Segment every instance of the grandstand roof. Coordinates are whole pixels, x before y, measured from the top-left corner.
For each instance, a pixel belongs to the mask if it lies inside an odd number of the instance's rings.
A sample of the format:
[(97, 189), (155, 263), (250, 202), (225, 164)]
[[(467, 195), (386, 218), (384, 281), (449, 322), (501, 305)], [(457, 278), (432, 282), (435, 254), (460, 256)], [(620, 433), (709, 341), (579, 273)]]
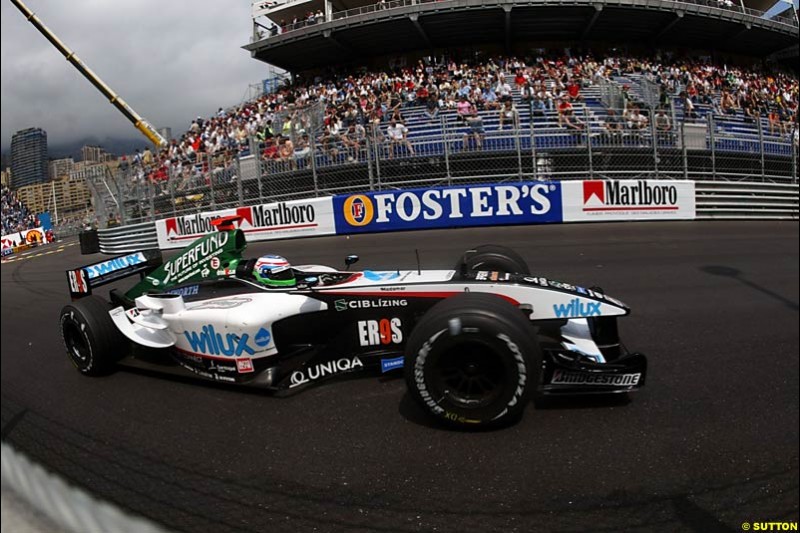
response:
[(577, 43), (627, 43), (680, 46), (760, 57), (785, 49), (798, 41), (798, 28), (795, 19), (787, 17), (776, 21), (764, 19), (756, 12), (743, 13), (740, 7), (721, 8), (712, 0), (708, 5), (660, 0), (548, 0), (523, 1), (515, 0), (394, 0), (379, 10), (377, 4), (356, 10), (334, 13), (332, 21), (319, 23), (269, 37), (260, 36), (245, 47), (255, 58), (294, 72), (330, 65), (364, 61), (371, 57), (422, 50), (494, 44), (511, 50), (526, 43), (572, 42)]

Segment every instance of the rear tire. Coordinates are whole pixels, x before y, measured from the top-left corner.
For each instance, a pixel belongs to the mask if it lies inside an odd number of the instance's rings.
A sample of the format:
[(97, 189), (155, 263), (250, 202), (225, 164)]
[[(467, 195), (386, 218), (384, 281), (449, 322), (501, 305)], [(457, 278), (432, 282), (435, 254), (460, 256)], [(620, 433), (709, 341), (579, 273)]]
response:
[(109, 315), (110, 305), (97, 296), (89, 296), (73, 302), (62, 309), (60, 316), (60, 326), (62, 337), (69, 359), (82, 374), (92, 376), (104, 375), (110, 372), (129, 347), (129, 342), (119, 331)]
[(462, 263), (466, 263), (467, 270), (496, 271), (526, 275), (531, 274), (528, 266), (522, 257), (514, 250), (504, 246), (496, 245), (482, 245), (475, 248), (472, 254), (470, 250), (464, 254), (456, 267), (456, 271), (461, 268)]
[(440, 422), (452, 426), (469, 429), (502, 426), (516, 422), (521, 416), (538, 384), (541, 365), (541, 354), (536, 337), (536, 331), (522, 311), (494, 294), (464, 293), (449, 298), (438, 303), (426, 313), (415, 328), (407, 344), (404, 364), (406, 381), (411, 395), (427, 412)]

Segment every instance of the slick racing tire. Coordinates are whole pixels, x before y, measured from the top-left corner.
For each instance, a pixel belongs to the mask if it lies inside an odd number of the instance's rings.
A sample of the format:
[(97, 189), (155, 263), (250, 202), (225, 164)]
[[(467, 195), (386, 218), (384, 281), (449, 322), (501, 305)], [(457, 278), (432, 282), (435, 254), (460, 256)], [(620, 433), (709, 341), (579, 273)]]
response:
[(438, 303), (425, 314), (415, 328), (407, 344), (404, 363), (406, 380), (411, 396), (433, 417), (444, 424), (466, 429), (504, 426), (516, 422), (521, 416), (538, 384), (541, 365), (541, 353), (536, 337), (536, 331), (522, 311), (496, 295), (476, 293), (464, 293), (449, 298)]
[(97, 296), (88, 296), (63, 307), (60, 316), (60, 330), (69, 359), (83, 375), (98, 376), (108, 374), (128, 346), (128, 342), (115, 326), (109, 314), (110, 305)]
[(517, 274), (530, 274), (528, 266), (522, 257), (516, 252), (510, 248), (498, 245), (481, 245), (465, 253), (456, 268), (456, 271), (460, 269), (462, 262), (466, 264), (467, 270), (498, 271)]

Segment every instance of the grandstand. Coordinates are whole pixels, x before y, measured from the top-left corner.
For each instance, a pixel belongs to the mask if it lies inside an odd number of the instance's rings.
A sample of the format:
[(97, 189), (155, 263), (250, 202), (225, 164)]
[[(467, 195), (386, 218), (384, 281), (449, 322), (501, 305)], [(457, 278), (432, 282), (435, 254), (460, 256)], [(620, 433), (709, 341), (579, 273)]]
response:
[(251, 43), (245, 47), (255, 58), (294, 72), (343, 63), (361, 64), (372, 58), (426, 53), (437, 50), (472, 49), (492, 49), (509, 54), (518, 53), (537, 43), (568, 43), (573, 46), (595, 46), (602, 43), (641, 43), (644, 47), (668, 45), (764, 57), (797, 45), (797, 17), (791, 8), (767, 19), (764, 12), (774, 3), (767, 0), (750, 0), (735, 3), (730, 0), (600, 0), (531, 0), (527, 1), (489, 0), (478, 2), (461, 0), (290, 0), (273, 2), (253, 2), (254, 30)]
[(2, 216), (2, 235), (6, 235), (34, 228), (39, 226), (39, 222), (35, 214), (31, 212), (25, 204), (17, 196), (15, 192), (3, 185), (0, 200), (0, 212)]
[[(797, 182), (798, 72), (785, 71), (780, 63), (762, 61), (767, 54), (796, 59), (797, 19), (791, 10), (766, 19), (767, 4), (657, 2), (593, 3), (588, 16), (580, 3), (513, 4), (473, 3), (466, 7), (451, 1), (368, 4), (299, 0), (253, 4), (254, 40), (247, 47), (255, 57), (291, 69), (293, 82), (208, 118), (199, 118), (164, 150), (129, 156), (117, 174), (105, 173), (94, 178), (95, 206), (105, 206), (124, 223), (203, 209), (373, 189), (515, 179), (571, 179), (600, 177), (720, 179)], [(600, 43), (609, 34), (617, 41), (658, 44), (658, 48), (647, 53)], [(462, 35), (469, 35), (470, 45), (460, 46)], [(523, 36), (537, 35), (537, 43), (530, 44)], [(402, 28), (411, 23), (413, 36)]]

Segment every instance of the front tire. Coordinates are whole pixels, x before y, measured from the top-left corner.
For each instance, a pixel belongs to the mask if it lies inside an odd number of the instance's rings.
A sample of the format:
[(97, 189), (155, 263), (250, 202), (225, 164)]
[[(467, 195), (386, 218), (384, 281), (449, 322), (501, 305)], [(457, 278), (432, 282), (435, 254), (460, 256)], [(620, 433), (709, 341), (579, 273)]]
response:
[(110, 305), (96, 296), (88, 296), (63, 307), (60, 316), (60, 326), (62, 337), (69, 359), (83, 375), (98, 376), (109, 373), (128, 347), (128, 342), (115, 326), (109, 314)]
[(468, 271), (474, 270), (489, 271), (498, 271), (516, 274), (522, 274), (526, 275), (530, 274), (529, 267), (521, 256), (514, 250), (504, 246), (491, 245), (482, 245), (468, 251), (464, 254), (456, 267), (458, 271), (463, 263)]
[(501, 426), (513, 423), (520, 418), (538, 384), (541, 364), (541, 354), (533, 326), (519, 309), (494, 294), (465, 293), (443, 300), (430, 309), (415, 328), (407, 344), (404, 364), (406, 381), (411, 395), (431, 415), (443, 424), (463, 428), (477, 428)]

